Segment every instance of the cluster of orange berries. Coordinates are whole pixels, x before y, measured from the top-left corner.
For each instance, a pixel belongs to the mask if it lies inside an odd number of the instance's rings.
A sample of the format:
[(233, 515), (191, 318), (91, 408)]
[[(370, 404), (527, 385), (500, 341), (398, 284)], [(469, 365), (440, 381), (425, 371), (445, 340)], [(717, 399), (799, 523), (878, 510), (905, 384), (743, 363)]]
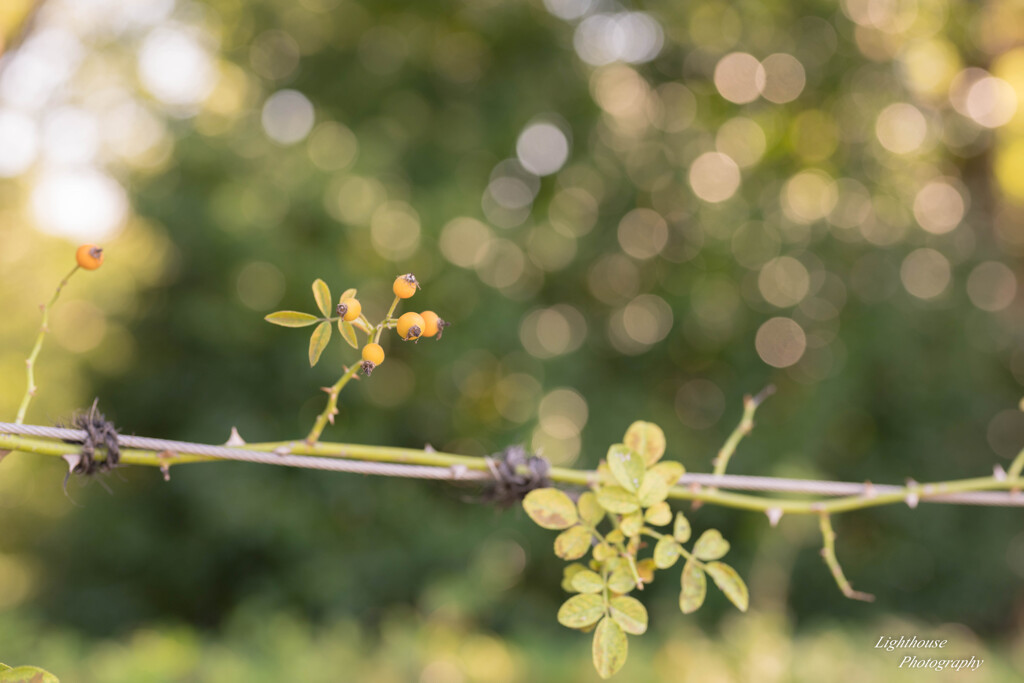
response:
[[(450, 323), (442, 319), (433, 311), (428, 310), (421, 312), (408, 312), (401, 315), (396, 322), (396, 331), (402, 340), (418, 342), (420, 338), (441, 338), (443, 331)], [(369, 342), (361, 349), (362, 369), (368, 376), (376, 366), (382, 363), (385, 357), (383, 349), (379, 343)], [(410, 299), (420, 286), (414, 275), (410, 273), (396, 278), (393, 284), (393, 291), (398, 299)], [(361, 315), (361, 304), (356, 298), (349, 298), (338, 304), (337, 311), (344, 320), (352, 322)]]

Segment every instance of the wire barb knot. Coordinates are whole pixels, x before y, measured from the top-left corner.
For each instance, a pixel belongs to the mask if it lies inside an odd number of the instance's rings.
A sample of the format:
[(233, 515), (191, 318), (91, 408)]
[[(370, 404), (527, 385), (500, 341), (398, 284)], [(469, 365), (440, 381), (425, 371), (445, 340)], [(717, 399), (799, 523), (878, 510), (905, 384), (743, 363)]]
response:
[[(74, 426), (86, 433), (82, 441), (78, 461), (71, 469), (74, 474), (88, 475), (111, 470), (118, 466), (120, 458), (119, 434), (113, 423), (106, 420), (104, 415), (98, 411), (98, 398), (87, 412), (76, 415), (72, 422)], [(105, 460), (95, 460), (95, 454), (97, 447), (105, 447), (107, 452)]]
[[(512, 445), (502, 451), (485, 458), (489, 470), (494, 478), (494, 482), (488, 485), (480, 496), (480, 502), (491, 503), (503, 509), (520, 502), (531, 490), (551, 486), (553, 482), (547, 477), (551, 466), (546, 459), (538, 455), (529, 453), (523, 445)], [(528, 472), (522, 473), (519, 468), (526, 468)]]

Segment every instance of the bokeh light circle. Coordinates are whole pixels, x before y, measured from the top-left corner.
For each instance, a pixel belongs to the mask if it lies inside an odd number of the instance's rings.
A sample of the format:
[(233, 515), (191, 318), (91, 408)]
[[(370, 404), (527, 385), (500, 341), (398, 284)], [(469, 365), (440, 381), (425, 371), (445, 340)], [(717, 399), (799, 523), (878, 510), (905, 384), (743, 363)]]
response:
[(739, 188), (741, 180), (739, 166), (728, 156), (719, 152), (708, 152), (698, 156), (690, 166), (688, 178), (693, 191), (700, 199), (712, 203), (722, 202), (733, 196)]
[(761, 325), (757, 332), (755, 340), (755, 347), (758, 354), (765, 363), (774, 367), (783, 368), (789, 367), (795, 364), (800, 360), (807, 348), (807, 339), (804, 330), (795, 320), (785, 317), (776, 317), (770, 319)]

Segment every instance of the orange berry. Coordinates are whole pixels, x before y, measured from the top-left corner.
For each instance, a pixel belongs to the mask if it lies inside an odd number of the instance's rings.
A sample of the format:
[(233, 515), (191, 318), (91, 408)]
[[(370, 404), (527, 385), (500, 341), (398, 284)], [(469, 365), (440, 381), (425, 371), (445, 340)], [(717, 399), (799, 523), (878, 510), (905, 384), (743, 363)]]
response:
[(84, 269), (89, 270), (94, 270), (100, 267), (104, 261), (103, 249), (93, 244), (85, 244), (77, 248), (76, 255), (76, 259), (79, 266)]
[(361, 311), (361, 304), (356, 298), (349, 298), (341, 301), (338, 306), (337, 309), (338, 314), (342, 316), (342, 319), (350, 323), (360, 317)]
[(400, 337), (404, 340), (414, 340), (419, 338), (425, 328), (425, 322), (423, 318), (420, 314), (413, 312), (408, 312), (399, 317), (397, 324), (397, 331)]
[(407, 299), (413, 296), (419, 287), (419, 284), (414, 275), (410, 273), (400, 276), (393, 282), (393, 290), (396, 296), (402, 299)]
[(433, 311), (425, 311), (420, 314), (424, 320), (423, 337), (433, 337), (436, 335), (439, 340), (443, 329), (451, 324), (442, 319)]
[(361, 368), (365, 375), (369, 376), (372, 372), (384, 359), (384, 352), (382, 348), (379, 344), (371, 342), (365, 345), (361, 352), (362, 359)]
[(361, 353), (363, 361), (378, 365), (383, 362), (385, 355), (381, 345), (371, 342), (364, 346)]
[(433, 337), (439, 330), (438, 324), (440, 320), (439, 316), (435, 312), (427, 310), (429, 311), (424, 311), (420, 314), (424, 321), (423, 331), (421, 336), (426, 337)]

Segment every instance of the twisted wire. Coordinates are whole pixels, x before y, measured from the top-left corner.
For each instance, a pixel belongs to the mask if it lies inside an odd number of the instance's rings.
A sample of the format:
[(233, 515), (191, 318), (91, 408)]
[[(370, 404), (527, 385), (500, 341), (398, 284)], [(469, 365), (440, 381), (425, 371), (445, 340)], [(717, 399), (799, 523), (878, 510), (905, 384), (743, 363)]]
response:
[[(147, 450), (204, 456), (220, 459), (301, 468), (382, 476), (454, 481), (485, 481), (494, 479), (492, 472), (484, 470), (473, 470), (458, 465), (446, 467), (411, 465), (361, 461), (339, 458), (283, 454), (239, 448), (127, 435), (118, 435), (118, 442), (125, 447)], [(733, 490), (837, 496), (872, 495), (907, 492), (905, 487), (881, 484), (809, 480), (743, 475), (720, 475), (687, 473), (677, 482), (683, 486), (705, 486)], [(921, 502), (1012, 507), (1024, 507), (1024, 491), (979, 491), (921, 496)], [(85, 441), (86, 432), (82, 430), (9, 423), (0, 423), (0, 433), (58, 439), (75, 442)]]
[[(124, 447), (147, 450), (204, 456), (220, 459), (290, 467), (364, 474), (369, 475), (440, 480), (488, 480), (492, 478), (489, 473), (470, 470), (464, 467), (447, 467), (408, 465), (360, 461), (340, 458), (295, 455), (249, 450), (242, 448), (124, 435), (118, 435), (118, 443)], [(82, 442), (86, 437), (86, 432), (82, 430), (7, 423), (0, 423), (0, 433), (60, 439), (65, 441)]]

